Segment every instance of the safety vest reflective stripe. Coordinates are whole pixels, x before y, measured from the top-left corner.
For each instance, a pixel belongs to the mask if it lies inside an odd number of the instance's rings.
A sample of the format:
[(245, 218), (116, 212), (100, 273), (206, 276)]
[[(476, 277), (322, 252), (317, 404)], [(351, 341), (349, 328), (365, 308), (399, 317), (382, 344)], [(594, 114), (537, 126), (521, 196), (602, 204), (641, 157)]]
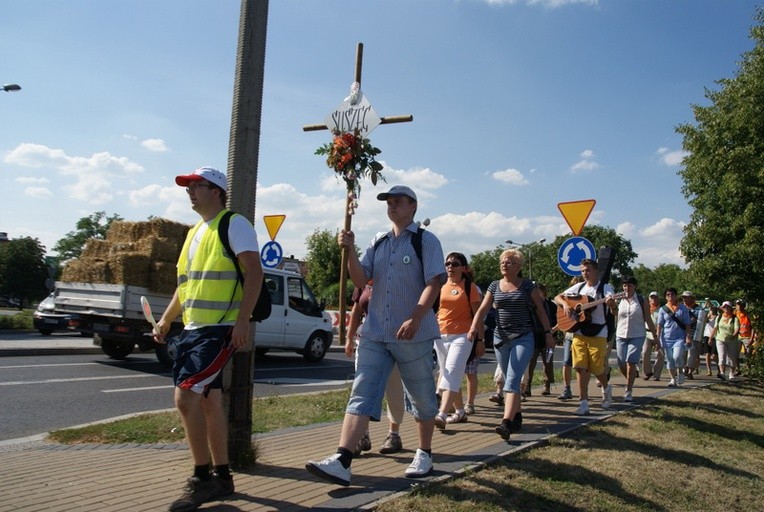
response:
[(235, 280), (238, 278), (236, 271), (215, 271), (208, 270), (204, 271), (188, 271), (186, 278), (188, 280), (198, 280), (215, 281), (224, 280), (228, 281)]
[(229, 302), (228, 300), (224, 301), (220, 301), (197, 299), (189, 299), (183, 302), (182, 307), (185, 309), (189, 308), (220, 311), (226, 311), (229, 307), (230, 303), (230, 308), (238, 310), (240, 306), (240, 301), (236, 300)]

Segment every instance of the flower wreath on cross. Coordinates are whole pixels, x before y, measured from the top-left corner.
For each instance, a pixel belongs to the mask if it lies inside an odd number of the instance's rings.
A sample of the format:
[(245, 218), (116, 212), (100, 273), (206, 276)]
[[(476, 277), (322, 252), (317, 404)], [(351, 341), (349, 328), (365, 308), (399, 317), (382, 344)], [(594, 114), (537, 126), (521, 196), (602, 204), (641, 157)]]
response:
[(348, 197), (348, 214), (353, 215), (358, 205), (357, 201), (361, 191), (360, 179), (368, 177), (374, 186), (379, 179), (385, 181), (381, 173), (383, 166), (374, 158), (380, 154), (381, 150), (371, 145), (370, 140), (361, 136), (357, 128), (353, 133), (334, 131), (332, 142), (318, 148), (314, 154), (321, 155), (327, 155), (326, 162), (328, 167), (332, 168), (338, 176), (346, 182)]

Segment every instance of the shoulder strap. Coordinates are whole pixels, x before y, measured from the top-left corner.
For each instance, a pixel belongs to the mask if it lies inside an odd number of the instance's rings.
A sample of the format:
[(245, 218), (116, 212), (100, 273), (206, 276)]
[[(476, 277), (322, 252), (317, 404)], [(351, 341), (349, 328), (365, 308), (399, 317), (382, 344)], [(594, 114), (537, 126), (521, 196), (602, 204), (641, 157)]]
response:
[(233, 211), (226, 211), (221, 218), (218, 225), (218, 234), (222, 244), (227, 254), (231, 259), (236, 270), (239, 282), (243, 283), (243, 276), (237, 259), (231, 248), (229, 240), (229, 230), (230, 220), (233, 215)]
[(415, 253), (422, 264), (423, 272), (424, 272), (422, 252), (422, 240), (424, 229), (418, 226), (416, 233), (412, 234), (411, 240)]
[(376, 251), (379, 246), (387, 237), (387, 233), (384, 233), (383, 235), (378, 238), (375, 242), (373, 246), (373, 250)]

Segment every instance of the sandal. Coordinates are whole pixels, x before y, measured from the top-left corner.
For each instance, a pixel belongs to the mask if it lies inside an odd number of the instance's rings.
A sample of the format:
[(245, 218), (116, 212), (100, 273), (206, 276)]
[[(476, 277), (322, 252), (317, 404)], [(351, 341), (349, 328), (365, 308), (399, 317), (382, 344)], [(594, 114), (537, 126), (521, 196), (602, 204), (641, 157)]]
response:
[(449, 415), (446, 420), (446, 423), (450, 424), (467, 422), (467, 417), (466, 412), (457, 410), (454, 414)]

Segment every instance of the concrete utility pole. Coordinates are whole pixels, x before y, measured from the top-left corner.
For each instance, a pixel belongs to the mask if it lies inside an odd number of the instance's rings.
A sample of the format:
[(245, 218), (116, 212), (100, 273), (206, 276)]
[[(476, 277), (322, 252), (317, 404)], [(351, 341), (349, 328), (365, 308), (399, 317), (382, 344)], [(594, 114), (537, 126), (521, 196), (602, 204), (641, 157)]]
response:
[[(268, 9), (268, 0), (242, 0), (241, 5), (237, 54), (227, 172), (229, 189), (228, 208), (247, 217), (255, 224), (256, 189), (259, 153)], [(239, 466), (251, 465), (253, 458), (251, 437), (252, 415), (255, 323), (251, 325), (252, 340), (248, 348), (237, 350), (224, 374), (224, 381), (230, 392), (226, 395), (229, 414), (229, 456), (232, 463)]]

